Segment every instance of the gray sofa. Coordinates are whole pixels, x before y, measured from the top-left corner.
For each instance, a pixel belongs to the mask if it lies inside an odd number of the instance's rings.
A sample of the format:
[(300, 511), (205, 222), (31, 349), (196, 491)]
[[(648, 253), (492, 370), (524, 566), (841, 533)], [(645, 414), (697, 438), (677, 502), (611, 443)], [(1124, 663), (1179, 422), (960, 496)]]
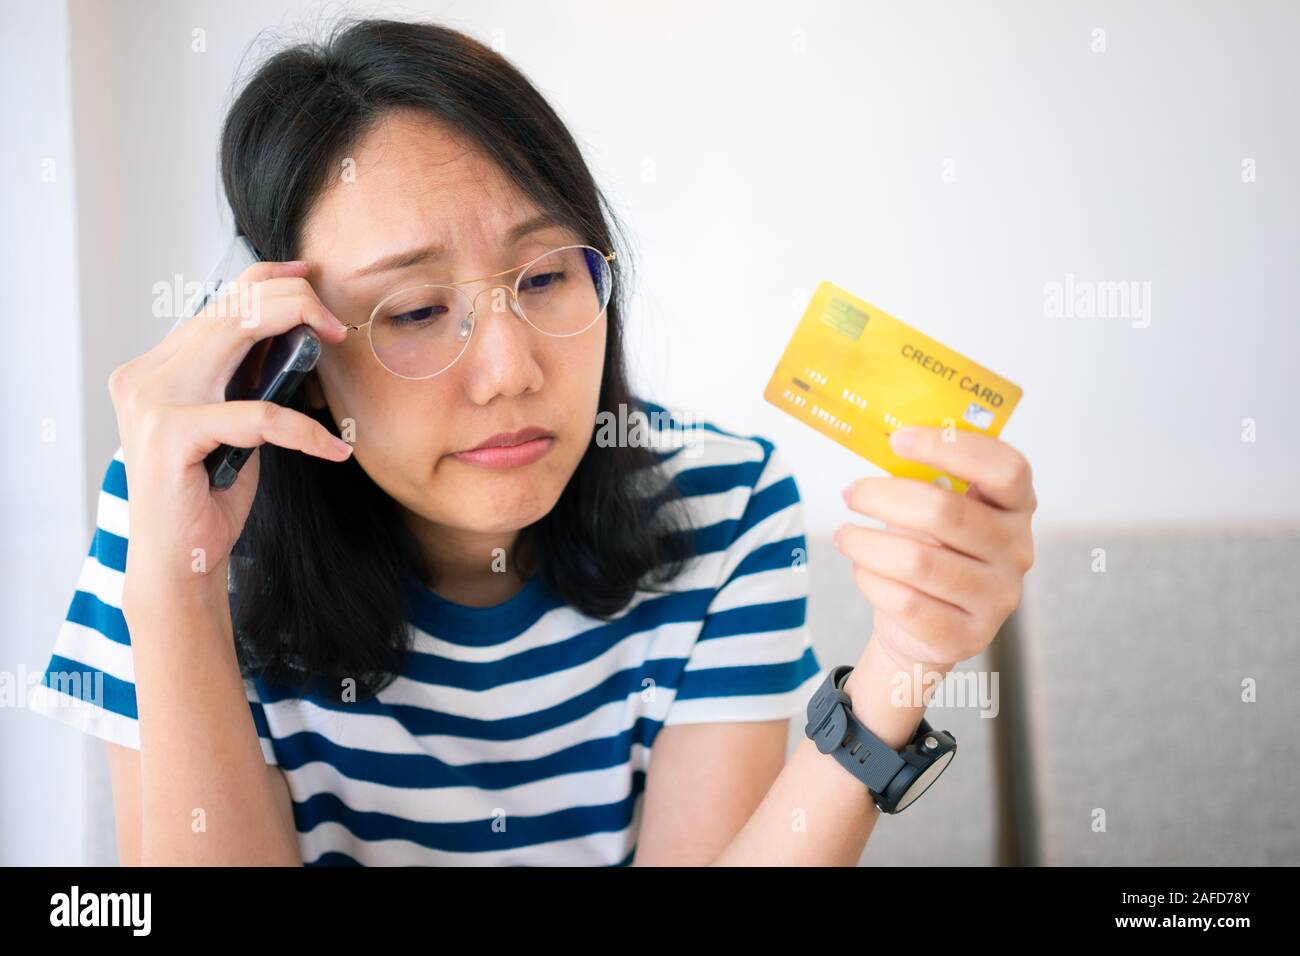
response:
[[(1300, 526), (1036, 530), (1036, 564), (1028, 576), (1020, 608), (985, 654), (959, 665), (958, 671), (998, 671), (997, 717), (983, 717), (975, 706), (931, 708), (930, 722), (952, 731), (960, 744), (957, 759), (925, 797), (902, 814), (881, 819), (862, 858), (862, 865), (1158, 865), (1300, 865), (1300, 815), (1295, 798), (1300, 752), (1294, 730), (1300, 720), (1300, 573)], [(870, 630), (870, 609), (854, 586), (849, 565), (827, 538), (809, 542), (812, 583), (809, 618), (822, 665), (855, 661)], [(1105, 571), (1097, 571), (1097, 549), (1104, 549)], [(792, 747), (803, 730), (791, 723)], [(1255, 701), (1242, 699), (1253, 682)]]

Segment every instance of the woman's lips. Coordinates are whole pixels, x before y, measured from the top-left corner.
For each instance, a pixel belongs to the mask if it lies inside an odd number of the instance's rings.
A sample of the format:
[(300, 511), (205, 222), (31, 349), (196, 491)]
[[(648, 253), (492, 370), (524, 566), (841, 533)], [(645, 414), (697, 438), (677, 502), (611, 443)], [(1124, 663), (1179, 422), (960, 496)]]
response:
[(453, 453), (451, 457), (466, 464), (495, 469), (507, 469), (525, 466), (538, 460), (550, 451), (554, 443), (554, 437), (549, 436), (532, 439), (516, 445), (506, 445), (480, 448)]

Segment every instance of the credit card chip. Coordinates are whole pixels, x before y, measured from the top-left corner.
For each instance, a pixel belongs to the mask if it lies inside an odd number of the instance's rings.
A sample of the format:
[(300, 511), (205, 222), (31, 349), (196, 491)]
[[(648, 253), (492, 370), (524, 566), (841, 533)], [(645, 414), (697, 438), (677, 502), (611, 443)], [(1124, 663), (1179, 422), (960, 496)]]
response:
[(832, 296), (821, 316), (823, 322), (838, 330), (855, 341), (860, 337), (868, 319), (868, 313), (840, 298)]

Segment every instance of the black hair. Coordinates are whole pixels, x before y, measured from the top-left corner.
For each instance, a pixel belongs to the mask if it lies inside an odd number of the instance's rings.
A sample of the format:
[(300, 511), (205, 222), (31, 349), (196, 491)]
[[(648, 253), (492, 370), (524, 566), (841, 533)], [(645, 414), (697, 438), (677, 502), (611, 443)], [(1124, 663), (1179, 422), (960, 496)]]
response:
[[(622, 321), (628, 250), (616, 218), (566, 127), (532, 84), (503, 56), (463, 33), (430, 23), (366, 19), (340, 21), (323, 41), (299, 42), (267, 58), (243, 87), (226, 116), (220, 146), (221, 177), (237, 232), (247, 236), (265, 259), (284, 261), (297, 258), (304, 222), (345, 156), (368, 131), (394, 109), (417, 109), (447, 123), (482, 148), (543, 213), (600, 249), (617, 250), (598, 409), (614, 416), (645, 408), (630, 390), (624, 361)], [(259, 488), (230, 564), (232, 616), (241, 671), (291, 688), (326, 687), (352, 677), (358, 696), (372, 696), (399, 674), (410, 646), (409, 579), (436, 584), (437, 568), (430, 566), (392, 499), (351, 458), (340, 464), (266, 444), (259, 447)], [(677, 576), (693, 550), (690, 528), (682, 526), (675, 483), (660, 480), (659, 455), (650, 448), (619, 443), (605, 448), (593, 440), (551, 512), (521, 531), (518, 552), (547, 586), (569, 605), (592, 617), (608, 619), (627, 606), (639, 588), (651, 590)], [(328, 409), (310, 409), (302, 388), (290, 406), (314, 417), (337, 436), (339, 429)]]

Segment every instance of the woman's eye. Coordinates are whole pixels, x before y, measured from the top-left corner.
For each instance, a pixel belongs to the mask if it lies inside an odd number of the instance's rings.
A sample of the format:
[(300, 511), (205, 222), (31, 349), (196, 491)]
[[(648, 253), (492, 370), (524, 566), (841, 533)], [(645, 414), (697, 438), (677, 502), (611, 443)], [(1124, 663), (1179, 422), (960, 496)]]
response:
[(563, 272), (548, 272), (528, 277), (523, 287), (524, 291), (541, 291), (552, 288), (560, 282), (563, 278)]
[(442, 306), (429, 306), (396, 314), (389, 317), (388, 322), (398, 326), (419, 324), (434, 317), (435, 313), (440, 314), (447, 310)]

